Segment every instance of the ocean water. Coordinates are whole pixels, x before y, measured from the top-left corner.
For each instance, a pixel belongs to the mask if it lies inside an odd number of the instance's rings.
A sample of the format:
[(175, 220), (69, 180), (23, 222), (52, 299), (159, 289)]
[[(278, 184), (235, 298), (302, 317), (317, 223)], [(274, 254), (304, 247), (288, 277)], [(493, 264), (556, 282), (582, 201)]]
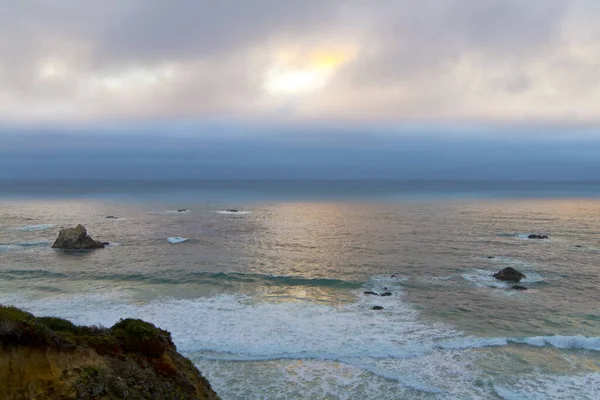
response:
[[(18, 306), (36, 314), (61, 316), (77, 323), (109, 326), (124, 317), (140, 317), (170, 331), (179, 350), (193, 360), (223, 399), (598, 399), (600, 395), (600, 185), (547, 183), (359, 182), (337, 182), (51, 183), (0, 183), (0, 303)], [(49, 248), (59, 229), (82, 222), (95, 239), (112, 242), (106, 249), (89, 252), (65, 252)], [(530, 290), (516, 291), (491, 277), (492, 273), (510, 265), (528, 276), (520, 283)], [(546, 233), (550, 240), (528, 240), (528, 233)], [(364, 291), (392, 292), (388, 297), (365, 295)]]

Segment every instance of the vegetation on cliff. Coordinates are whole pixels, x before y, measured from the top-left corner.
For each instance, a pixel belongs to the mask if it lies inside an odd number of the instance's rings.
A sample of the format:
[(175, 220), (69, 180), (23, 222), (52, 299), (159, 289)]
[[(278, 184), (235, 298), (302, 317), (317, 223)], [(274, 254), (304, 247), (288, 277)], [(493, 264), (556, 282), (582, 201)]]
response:
[(170, 333), (140, 319), (123, 319), (110, 328), (78, 326), (66, 320), (53, 317), (36, 317), (15, 307), (0, 306), (0, 391), (6, 400), (17, 399), (219, 399), (207, 380), (203, 378), (191, 361), (178, 354), (172, 341)]

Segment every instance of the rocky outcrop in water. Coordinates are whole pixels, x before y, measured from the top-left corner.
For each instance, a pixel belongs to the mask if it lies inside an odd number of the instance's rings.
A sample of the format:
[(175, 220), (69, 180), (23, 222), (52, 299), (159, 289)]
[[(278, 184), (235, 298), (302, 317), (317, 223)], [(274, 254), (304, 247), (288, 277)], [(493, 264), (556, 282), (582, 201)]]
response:
[(546, 235), (538, 234), (530, 234), (528, 237), (528, 239), (548, 239), (550, 238)]
[(521, 279), (526, 278), (526, 276), (522, 273), (518, 271), (511, 267), (507, 267), (494, 274), (493, 273), (493, 277), (499, 280), (506, 281), (515, 282), (519, 283)]
[(110, 328), (77, 326), (66, 320), (50, 317), (37, 318), (17, 308), (0, 306), (0, 397), (5, 400), (29, 399), (33, 400), (58, 399), (106, 400), (121, 399), (200, 399), (215, 400), (219, 399), (209, 383), (189, 360), (178, 354), (172, 341), (170, 333), (141, 320), (133, 319), (121, 320)]
[(106, 247), (102, 242), (94, 240), (87, 234), (87, 230), (83, 225), (79, 224), (74, 228), (69, 228), (61, 229), (58, 237), (53, 244), (52, 248), (72, 250), (97, 249)]
[(392, 293), (388, 291), (385, 292), (380, 294), (372, 291), (364, 291), (366, 292), (362, 292), (366, 295), (372, 295), (385, 297), (390, 296), (392, 296)]

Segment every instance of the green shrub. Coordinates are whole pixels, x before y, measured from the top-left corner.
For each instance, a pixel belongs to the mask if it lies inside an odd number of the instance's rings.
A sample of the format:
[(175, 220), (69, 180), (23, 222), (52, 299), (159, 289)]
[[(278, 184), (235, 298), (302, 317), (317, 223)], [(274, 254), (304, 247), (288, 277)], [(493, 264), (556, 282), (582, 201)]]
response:
[(52, 330), (57, 331), (63, 331), (74, 332), (78, 329), (73, 323), (67, 320), (61, 318), (53, 317), (41, 317), (36, 320), (45, 325)]
[(0, 306), (0, 342), (11, 343), (37, 345), (44, 345), (57, 343), (58, 339), (54, 333), (45, 325), (41, 323), (31, 314), (11, 306)]
[(144, 355), (154, 357), (160, 356), (166, 350), (168, 345), (172, 343), (170, 333), (160, 329), (152, 324), (139, 319), (124, 319), (116, 323), (110, 330), (115, 337), (122, 342), (126, 351), (133, 352), (138, 352)]

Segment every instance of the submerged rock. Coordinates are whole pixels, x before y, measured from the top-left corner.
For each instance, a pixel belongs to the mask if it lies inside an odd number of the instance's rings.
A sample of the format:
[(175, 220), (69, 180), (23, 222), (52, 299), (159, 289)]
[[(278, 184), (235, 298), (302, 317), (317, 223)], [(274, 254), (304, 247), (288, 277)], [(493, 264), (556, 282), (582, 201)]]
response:
[(92, 239), (87, 233), (86, 228), (80, 224), (73, 228), (69, 228), (61, 229), (58, 237), (53, 244), (52, 248), (75, 250), (104, 248), (105, 246), (102, 242)]
[(188, 399), (219, 400), (218, 396), (191, 361), (180, 355), (172, 341), (170, 333), (142, 320), (134, 319), (121, 320), (110, 328), (77, 326), (66, 320), (52, 317), (37, 318), (30, 314), (13, 307), (0, 306), (0, 391), (2, 400), (33, 399), (95, 399), (99, 400), (120, 399)]
[(515, 285), (511, 287), (511, 289), (516, 290), (522, 290), (520, 291), (528, 290), (528, 288), (520, 285)]
[(522, 273), (518, 271), (511, 267), (507, 267), (494, 274), (493, 273), (493, 277), (499, 280), (515, 282), (519, 282), (522, 279), (527, 277)]
[(528, 237), (528, 239), (548, 239), (550, 238), (546, 235), (536, 234), (530, 234)]
[(382, 310), (385, 309), (381, 306), (374, 306), (373, 305), (372, 310)]

